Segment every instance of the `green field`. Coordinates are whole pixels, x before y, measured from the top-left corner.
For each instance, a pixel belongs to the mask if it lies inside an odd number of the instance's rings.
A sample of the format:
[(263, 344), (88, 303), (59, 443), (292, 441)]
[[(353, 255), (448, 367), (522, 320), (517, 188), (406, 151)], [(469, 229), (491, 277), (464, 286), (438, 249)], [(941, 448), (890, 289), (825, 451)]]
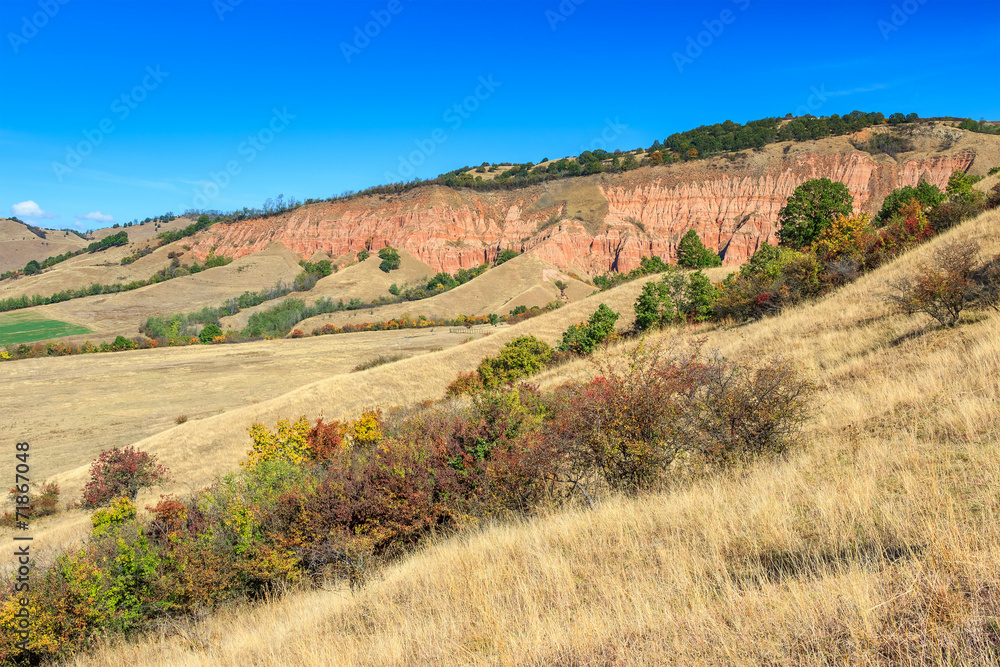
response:
[(0, 345), (8, 345), (38, 341), (91, 332), (87, 328), (56, 320), (40, 318), (32, 314), (23, 313), (0, 314)]

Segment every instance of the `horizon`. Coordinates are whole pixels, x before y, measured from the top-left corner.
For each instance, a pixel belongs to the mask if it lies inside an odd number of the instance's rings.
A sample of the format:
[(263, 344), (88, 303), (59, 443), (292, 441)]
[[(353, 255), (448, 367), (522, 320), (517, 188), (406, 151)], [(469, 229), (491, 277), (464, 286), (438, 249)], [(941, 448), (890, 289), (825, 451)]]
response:
[[(793, 3), (737, 0), (686, 5), (590, 0), (468, 4), (399, 0), (329, 4), (299, 0), (293, 3), (193, 0), (131, 4), (93, 0), (37, 0), (0, 3), (0, 86), (8, 102), (1, 114), (0, 214), (47, 228), (95, 229), (189, 209), (230, 210), (253, 207), (272, 197), (327, 198), (381, 184), (430, 178), (467, 164), (553, 160), (597, 148), (631, 150), (678, 132), (727, 120), (741, 123), (767, 117), (844, 114), (856, 110), (995, 120), (1000, 118), (1000, 98), (981, 72), (1000, 57), (1000, 4), (983, 2), (954, 7), (912, 0), (901, 3)], [(484, 26), (504, 38), (484, 49)], [(764, 44), (768, 53), (747, 60)], [(799, 28), (812, 20), (816, 32)]]

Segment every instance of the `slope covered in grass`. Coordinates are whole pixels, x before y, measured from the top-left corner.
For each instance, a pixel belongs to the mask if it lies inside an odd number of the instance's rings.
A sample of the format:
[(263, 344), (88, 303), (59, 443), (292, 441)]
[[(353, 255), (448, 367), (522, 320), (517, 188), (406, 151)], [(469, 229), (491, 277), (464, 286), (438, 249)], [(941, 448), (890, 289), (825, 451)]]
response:
[[(646, 341), (673, 347), (703, 334), (708, 347), (739, 361), (781, 354), (813, 375), (822, 387), (800, 447), (785, 458), (634, 499), (606, 497), (596, 510), (568, 509), (520, 523), (489, 525), (474, 533), (434, 543), (355, 592), (319, 589), (294, 593), (274, 603), (225, 613), (173, 634), (100, 650), (75, 664), (195, 665), (282, 662), (293, 664), (744, 664), (994, 664), (1000, 652), (1000, 497), (1000, 312), (969, 313), (955, 330), (940, 329), (926, 317), (895, 314), (882, 297), (887, 281), (913, 270), (942, 244), (958, 238), (979, 240), (986, 255), (1000, 252), (1000, 211), (994, 210), (966, 223), (825, 298), (744, 326), (668, 331)], [(373, 387), (370, 403), (390, 404), (387, 384), (399, 388), (398, 402), (411, 402), (433, 391), (440, 377), (499, 347), (496, 336), (441, 356), (421, 369), (429, 381), (411, 389), (413, 367), (377, 368), (358, 376), (351, 393), (335, 378), (272, 402), (264, 418), (298, 414), (322, 403), (350, 413), (360, 387)], [(586, 301), (526, 323), (544, 339)], [(593, 372), (591, 364), (580, 362), (559, 367), (538, 378), (546, 386)], [(603, 295), (612, 307), (627, 310), (638, 286), (631, 283)]]

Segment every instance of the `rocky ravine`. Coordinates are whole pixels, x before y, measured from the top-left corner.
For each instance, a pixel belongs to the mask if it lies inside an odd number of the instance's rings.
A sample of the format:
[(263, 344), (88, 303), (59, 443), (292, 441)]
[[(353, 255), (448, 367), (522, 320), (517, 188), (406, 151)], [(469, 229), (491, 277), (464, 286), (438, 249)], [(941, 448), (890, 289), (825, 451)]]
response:
[[(192, 251), (202, 258), (214, 247), (216, 253), (236, 257), (258, 252), (276, 241), (306, 259), (318, 251), (346, 261), (366, 246), (374, 251), (386, 245), (404, 248), (437, 270), (452, 272), (490, 261), (502, 247), (531, 253), (560, 268), (588, 275), (633, 269), (643, 256), (654, 254), (675, 260), (677, 243), (685, 231), (694, 227), (707, 245), (720, 252), (727, 266), (741, 263), (766, 241), (775, 242), (777, 212), (797, 186), (808, 179), (823, 177), (845, 182), (854, 198), (855, 210), (874, 213), (890, 190), (925, 179), (943, 188), (953, 170), (983, 172), (991, 165), (976, 157), (985, 135), (958, 142), (948, 153), (906, 154), (897, 159), (855, 151), (843, 137), (794, 145), (786, 152), (780, 144), (732, 163), (722, 158), (661, 167), (644, 168), (623, 174), (569, 179), (513, 191), (480, 192), (428, 186), (397, 196), (372, 197), (306, 206), (281, 216), (214, 226), (197, 237)], [(991, 159), (996, 151), (989, 145)]]

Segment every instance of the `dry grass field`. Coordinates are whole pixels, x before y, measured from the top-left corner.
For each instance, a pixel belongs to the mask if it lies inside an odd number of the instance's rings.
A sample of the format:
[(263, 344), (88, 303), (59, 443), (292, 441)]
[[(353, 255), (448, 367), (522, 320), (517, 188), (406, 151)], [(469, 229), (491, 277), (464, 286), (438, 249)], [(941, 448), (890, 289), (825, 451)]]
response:
[[(217, 307), (248, 290), (257, 291), (271, 287), (280, 282), (290, 283), (301, 270), (296, 256), (284, 247), (274, 245), (264, 251), (238, 259), (228, 265), (173, 279), (126, 292), (80, 298), (22, 310), (38, 316), (86, 326), (95, 333), (61, 339), (66, 342), (79, 343), (88, 340), (98, 342), (120, 334), (129, 337), (138, 335), (140, 326), (151, 316), (190, 312), (208, 306)], [(131, 254), (126, 248), (113, 248), (96, 255), (85, 255), (68, 260), (58, 270), (40, 274), (38, 283), (29, 283), (35, 276), (20, 279), (14, 282), (32, 286), (30, 290), (19, 290), (7, 284), (13, 281), (0, 282), (0, 297), (39, 293), (48, 295), (70, 287), (81, 287), (95, 282), (110, 283), (146, 278), (170, 263), (167, 252), (181, 251), (182, 240), (161, 248), (129, 265), (114, 268), (95, 266), (95, 262), (118, 262), (115, 257)], [(181, 262), (188, 263), (188, 258), (182, 257)]]
[(400, 303), (366, 309), (320, 315), (303, 321), (296, 327), (308, 332), (329, 323), (340, 326), (345, 324), (386, 321), (408, 314), (415, 317), (421, 315), (431, 319), (454, 318), (459, 315), (507, 314), (517, 305), (540, 306), (560, 298), (560, 291), (555, 286), (555, 281), (562, 280), (567, 283), (566, 296), (569, 301), (577, 301), (593, 294), (595, 288), (571, 277), (539, 259), (529, 255), (521, 255), (487, 271), (480, 277), (441, 294), (424, 300)]
[[(648, 340), (669, 347), (705, 335), (708, 347), (737, 360), (783, 355), (815, 378), (822, 387), (799, 448), (784, 459), (685, 484), (637, 499), (604, 498), (597, 510), (567, 509), (519, 523), (487, 525), (472, 533), (432, 543), (355, 592), (336, 589), (293, 592), (275, 602), (232, 610), (179, 630), (126, 645), (109, 645), (72, 662), (77, 665), (651, 665), (993, 664), (1000, 638), (1000, 362), (1000, 312), (971, 313), (953, 330), (940, 330), (925, 317), (894, 314), (882, 297), (886, 281), (913, 269), (950, 238), (976, 238), (990, 255), (1000, 252), (1000, 211), (993, 210), (820, 301), (748, 325), (671, 331)], [(347, 377), (334, 377), (270, 401), (173, 429), (139, 443), (188, 475), (232, 465), (243, 447), (238, 432), (250, 419), (270, 422), (281, 416), (352, 413), (367, 405), (409, 402), (439, 396), (446, 381), (517, 333), (530, 330), (548, 340), (596, 303), (590, 298), (483, 340)], [(539, 379), (547, 386), (593, 371), (586, 361), (557, 368)], [(641, 281), (601, 295), (612, 307), (627, 312)]]
[[(435, 274), (431, 267), (404, 250), (399, 250), (401, 263), (399, 269), (386, 273), (379, 269), (380, 260), (375, 253), (363, 262), (356, 263), (317, 281), (316, 285), (307, 292), (292, 294), (288, 297), (300, 299), (311, 305), (321, 298), (347, 301), (356, 298), (364, 302), (372, 301), (383, 296), (389, 296), (388, 288), (393, 284), (401, 286), (408, 284), (417, 284)], [(244, 327), (253, 313), (273, 307), (284, 299), (267, 302), (244, 310), (231, 317), (222, 318), (221, 323), (224, 329), (229, 328), (240, 330)]]

